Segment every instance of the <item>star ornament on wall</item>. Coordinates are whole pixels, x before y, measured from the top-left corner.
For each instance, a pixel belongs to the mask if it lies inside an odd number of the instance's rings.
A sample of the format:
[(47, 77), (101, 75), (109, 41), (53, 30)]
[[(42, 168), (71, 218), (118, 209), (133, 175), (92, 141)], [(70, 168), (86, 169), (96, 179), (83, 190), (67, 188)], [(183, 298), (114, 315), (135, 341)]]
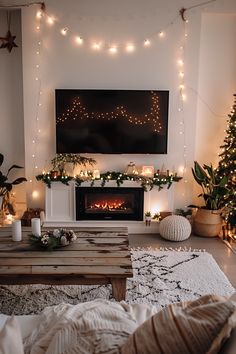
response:
[(14, 36), (12, 35), (10, 30), (9, 29), (6, 35), (6, 37), (0, 37), (0, 39), (2, 42), (1, 47), (0, 45), (0, 49), (3, 48), (7, 48), (8, 51), (11, 52), (13, 48), (14, 47), (18, 47), (18, 45), (16, 45), (15, 40), (16, 36)]

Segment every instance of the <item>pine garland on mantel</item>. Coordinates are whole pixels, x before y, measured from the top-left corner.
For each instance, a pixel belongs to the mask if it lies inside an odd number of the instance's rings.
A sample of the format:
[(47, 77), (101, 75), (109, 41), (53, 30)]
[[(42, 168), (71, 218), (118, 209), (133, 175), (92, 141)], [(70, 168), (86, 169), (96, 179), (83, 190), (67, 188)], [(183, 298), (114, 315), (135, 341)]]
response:
[(153, 178), (148, 177), (140, 175), (129, 175), (121, 172), (111, 171), (113, 172), (107, 171), (106, 173), (102, 173), (99, 178), (94, 178), (91, 176), (84, 178), (82, 178), (79, 176), (74, 177), (66, 175), (59, 175), (53, 176), (51, 172), (45, 174), (37, 175), (36, 179), (45, 183), (50, 189), (51, 183), (56, 182), (60, 182), (66, 185), (69, 185), (69, 181), (74, 180), (77, 186), (81, 186), (85, 182), (90, 182), (90, 186), (93, 188), (95, 181), (101, 181), (101, 186), (103, 187), (110, 181), (116, 181), (117, 187), (119, 187), (126, 181), (134, 181), (140, 184), (145, 191), (150, 190), (157, 186), (159, 191), (167, 185), (167, 189), (171, 188), (172, 183), (180, 181), (182, 178), (176, 174), (164, 175), (155, 173)]

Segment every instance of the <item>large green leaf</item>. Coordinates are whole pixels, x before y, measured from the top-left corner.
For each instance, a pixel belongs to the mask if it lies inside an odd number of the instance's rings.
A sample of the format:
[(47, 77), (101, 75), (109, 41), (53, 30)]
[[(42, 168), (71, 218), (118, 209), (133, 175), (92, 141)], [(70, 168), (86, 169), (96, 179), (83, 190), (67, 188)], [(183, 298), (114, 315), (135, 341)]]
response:
[(6, 189), (8, 192), (12, 190), (12, 183), (8, 182), (10, 183), (7, 182), (5, 184), (4, 182), (1, 186), (1, 187)]
[(12, 183), (12, 185), (16, 185), (21, 183), (27, 181), (27, 179), (23, 177), (22, 177), (15, 179)]
[(194, 170), (192, 170), (193, 172), (194, 177), (199, 184), (199, 182), (203, 183), (209, 180), (209, 179), (205, 171), (204, 170), (197, 161), (194, 161)]
[(18, 165), (13, 165), (8, 169), (7, 176), (11, 170), (14, 169), (19, 169), (24, 168)]
[(0, 172), (0, 185), (6, 181), (7, 179), (7, 177), (3, 175), (1, 171)]
[(213, 183), (215, 183), (216, 176), (213, 168), (212, 163), (210, 166), (205, 164), (203, 166), (204, 170), (208, 170), (207, 171)]
[(0, 166), (1, 166), (4, 160), (4, 158), (3, 154), (0, 153)]

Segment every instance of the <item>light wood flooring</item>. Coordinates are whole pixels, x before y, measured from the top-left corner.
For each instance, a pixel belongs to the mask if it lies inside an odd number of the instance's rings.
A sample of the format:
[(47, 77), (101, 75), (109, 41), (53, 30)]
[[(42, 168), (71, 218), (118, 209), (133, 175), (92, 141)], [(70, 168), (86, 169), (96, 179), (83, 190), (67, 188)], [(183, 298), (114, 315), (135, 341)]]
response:
[[(225, 273), (232, 285), (236, 288), (236, 254), (219, 238), (205, 238), (192, 235), (188, 240), (180, 242), (172, 242), (162, 239), (160, 235), (156, 234), (130, 234), (129, 237), (130, 247), (151, 247), (158, 248), (162, 247), (171, 248), (185, 247), (193, 249), (203, 249), (210, 253), (214, 258), (223, 272)], [(236, 302), (236, 292), (232, 297)]]

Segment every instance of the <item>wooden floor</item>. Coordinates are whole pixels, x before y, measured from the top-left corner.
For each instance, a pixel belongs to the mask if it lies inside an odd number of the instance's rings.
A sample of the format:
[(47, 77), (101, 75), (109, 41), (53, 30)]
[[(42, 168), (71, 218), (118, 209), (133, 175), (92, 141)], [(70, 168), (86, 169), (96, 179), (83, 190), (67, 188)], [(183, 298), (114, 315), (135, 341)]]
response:
[[(129, 234), (129, 242), (131, 247), (154, 247), (158, 248), (163, 247), (171, 248), (186, 247), (188, 248), (205, 250), (211, 254), (214, 258), (222, 270), (226, 275), (231, 283), (236, 289), (236, 254), (232, 252), (232, 250), (219, 238), (205, 238), (192, 235), (188, 240), (181, 242), (173, 242), (167, 241), (163, 239), (157, 234)], [(236, 301), (236, 293), (232, 298)]]

